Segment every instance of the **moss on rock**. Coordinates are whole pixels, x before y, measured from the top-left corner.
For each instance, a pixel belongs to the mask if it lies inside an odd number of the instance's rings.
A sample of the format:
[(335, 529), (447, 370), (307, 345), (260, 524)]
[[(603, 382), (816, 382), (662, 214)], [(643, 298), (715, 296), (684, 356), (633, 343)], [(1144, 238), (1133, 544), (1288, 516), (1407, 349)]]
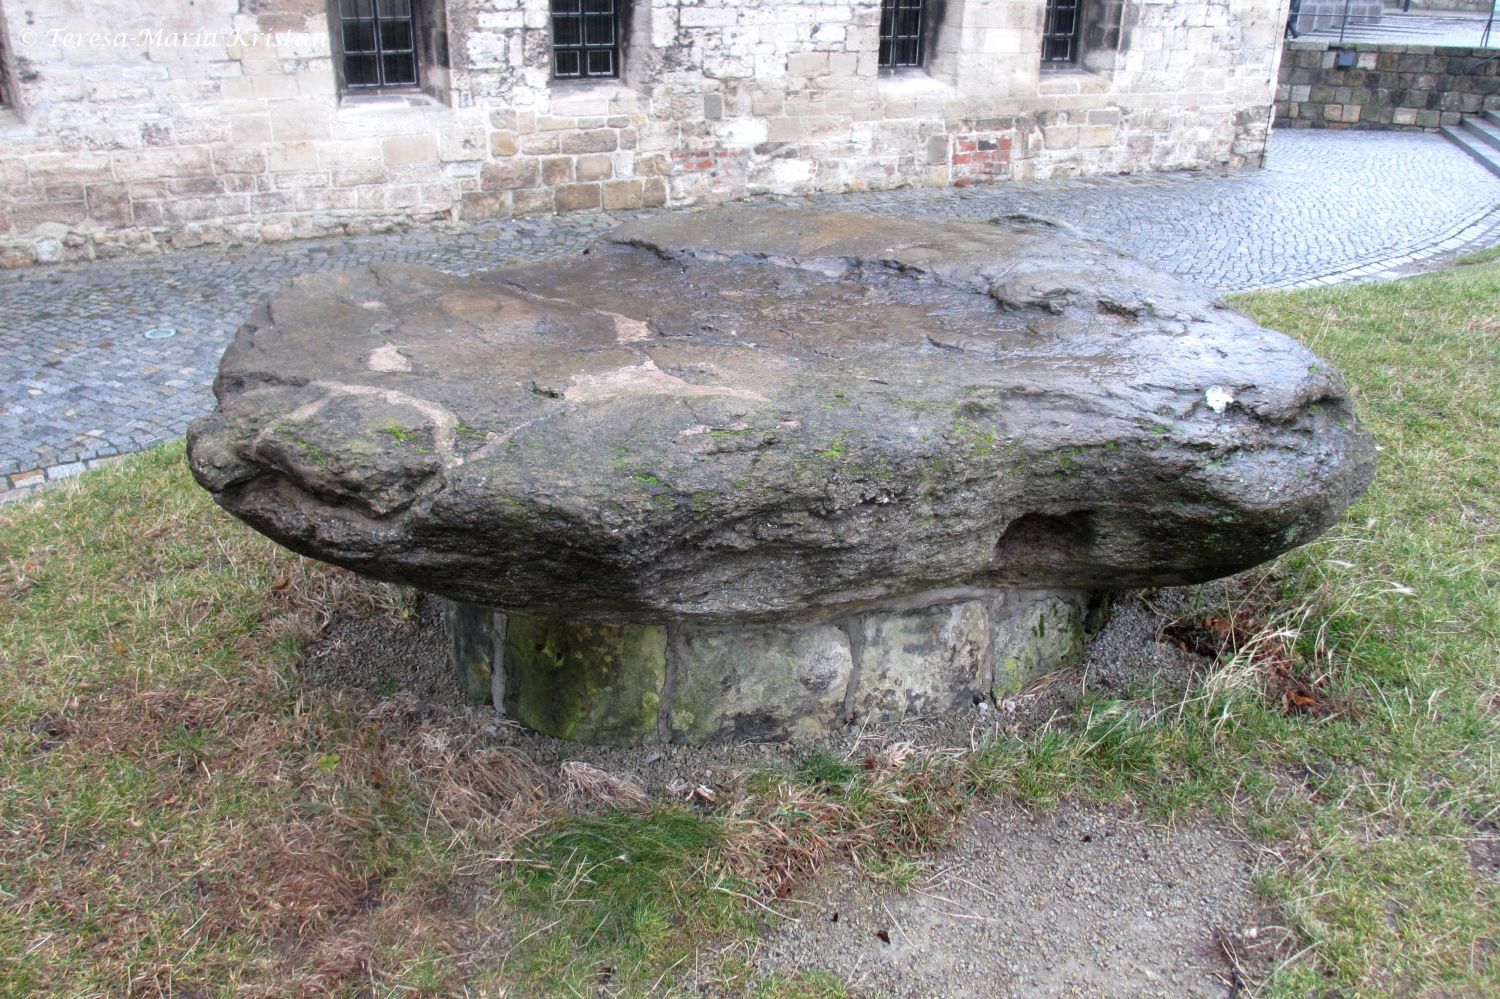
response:
[(652, 625), (618, 626), (592, 622), (560, 622), (514, 614), (508, 620), (504, 645), (507, 713), (529, 727), (554, 736), (589, 743), (623, 745), (654, 741), (658, 738), (658, 719), (666, 673), (666, 628)]

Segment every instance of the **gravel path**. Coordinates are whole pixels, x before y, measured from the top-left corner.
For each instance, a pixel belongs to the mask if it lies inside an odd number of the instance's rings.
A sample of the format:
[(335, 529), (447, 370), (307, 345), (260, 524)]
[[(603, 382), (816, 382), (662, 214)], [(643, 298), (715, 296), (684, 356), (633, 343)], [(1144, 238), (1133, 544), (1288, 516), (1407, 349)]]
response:
[(799, 917), (766, 940), (752, 960), (762, 972), (827, 969), (862, 993), (904, 999), (1059, 999), (1063, 997), (1223, 999), (1233, 991), (1232, 970), (1216, 942), (1216, 933), (1240, 934), (1254, 911), (1248, 848), (1225, 831), (1203, 824), (1164, 829), (1131, 817), (1066, 805), (1038, 816), (993, 806), (972, 814), (957, 845), (935, 858), (928, 873), (907, 890), (881, 889), (853, 877), (793, 911)]

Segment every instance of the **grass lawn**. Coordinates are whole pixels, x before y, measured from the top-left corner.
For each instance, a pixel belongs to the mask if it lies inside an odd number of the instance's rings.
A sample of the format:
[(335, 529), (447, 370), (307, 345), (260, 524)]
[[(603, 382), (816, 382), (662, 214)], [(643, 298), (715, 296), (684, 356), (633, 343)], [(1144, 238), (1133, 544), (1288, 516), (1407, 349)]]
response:
[(1394, 284), (1241, 297), (1235, 304), (1336, 362), (1355, 386), (1358, 410), (1383, 447), (1377, 484), (1325, 540), (1287, 557), (1252, 584), (1198, 590), (1199, 621), (1225, 638), (1218, 664), (1165, 711), (1151, 697), (1084, 701), (1072, 717), (1027, 739), (963, 752), (901, 754), (870, 768), (813, 756), (795, 774), (751, 776), (744, 799), (715, 808), (596, 809), (569, 805), (556, 776), (511, 750), (473, 748), (461, 718), (307, 684), (297, 674), (298, 649), (338, 611), (403, 619), (409, 595), (294, 557), (222, 515), (190, 480), (177, 445), (136, 457), (0, 512), (0, 994), (10, 996), (671, 995), (688, 968), (705, 965), (727, 994), (773, 999), (851, 996), (841, 982), (818, 975), (760, 981), (712, 945), (740, 937), (821, 864), (858, 855), (872, 877), (901, 884), (914, 856), (941, 843), (972, 799), (999, 795), (1041, 806), (1073, 796), (1125, 797), (1162, 815), (1212, 814), (1246, 831), (1265, 851), (1257, 885), (1289, 935), (1255, 972), (1254, 992), (1272, 996), (1495, 996), (1500, 987), (1500, 548), (1500, 263), (1482, 262)]

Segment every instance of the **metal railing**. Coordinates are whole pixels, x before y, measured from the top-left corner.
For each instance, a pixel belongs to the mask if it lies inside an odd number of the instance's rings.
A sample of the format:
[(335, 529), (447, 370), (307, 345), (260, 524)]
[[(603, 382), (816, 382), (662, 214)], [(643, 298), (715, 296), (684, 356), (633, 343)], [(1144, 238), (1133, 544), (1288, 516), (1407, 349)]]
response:
[(1287, 36), (1294, 38), (1305, 36), (1340, 44), (1380, 42), (1486, 48), (1500, 47), (1500, 31), (1495, 30), (1500, 19), (1500, 0), (1490, 0), (1488, 12), (1473, 12), (1411, 8), (1410, 0), (1307, 0), (1291, 0), (1287, 25)]

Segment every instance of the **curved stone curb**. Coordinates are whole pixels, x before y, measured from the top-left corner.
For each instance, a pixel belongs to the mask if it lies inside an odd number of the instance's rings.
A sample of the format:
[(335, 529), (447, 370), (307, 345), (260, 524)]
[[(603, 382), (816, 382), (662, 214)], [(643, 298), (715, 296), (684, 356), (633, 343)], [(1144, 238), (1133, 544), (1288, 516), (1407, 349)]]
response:
[(0, 506), (24, 500), (39, 493), (43, 488), (75, 477), (83, 472), (107, 466), (119, 461), (128, 455), (121, 454), (92, 459), (77, 461), (16, 473), (0, 479)]
[(493, 705), (528, 727), (560, 738), (603, 744), (698, 743), (727, 739), (781, 740), (817, 737), (851, 724), (936, 716), (981, 699), (1012, 694), (1031, 680), (1080, 661), (1087, 635), (1102, 625), (1107, 605), (1103, 595), (1063, 590), (989, 589), (965, 593), (963, 600), (937, 594), (912, 598), (905, 607), (871, 611), (823, 623), (705, 626), (676, 623), (615, 625), (589, 621), (553, 621), (439, 598), (450, 657), (470, 702)]
[(1500, 244), (1500, 204), (1469, 218), (1445, 235), (1395, 255), (1382, 257), (1314, 275), (1287, 279), (1243, 290), (1293, 290), (1347, 284), (1392, 280), (1414, 275), (1430, 268), (1423, 265), (1443, 262), (1465, 253), (1481, 251)]

